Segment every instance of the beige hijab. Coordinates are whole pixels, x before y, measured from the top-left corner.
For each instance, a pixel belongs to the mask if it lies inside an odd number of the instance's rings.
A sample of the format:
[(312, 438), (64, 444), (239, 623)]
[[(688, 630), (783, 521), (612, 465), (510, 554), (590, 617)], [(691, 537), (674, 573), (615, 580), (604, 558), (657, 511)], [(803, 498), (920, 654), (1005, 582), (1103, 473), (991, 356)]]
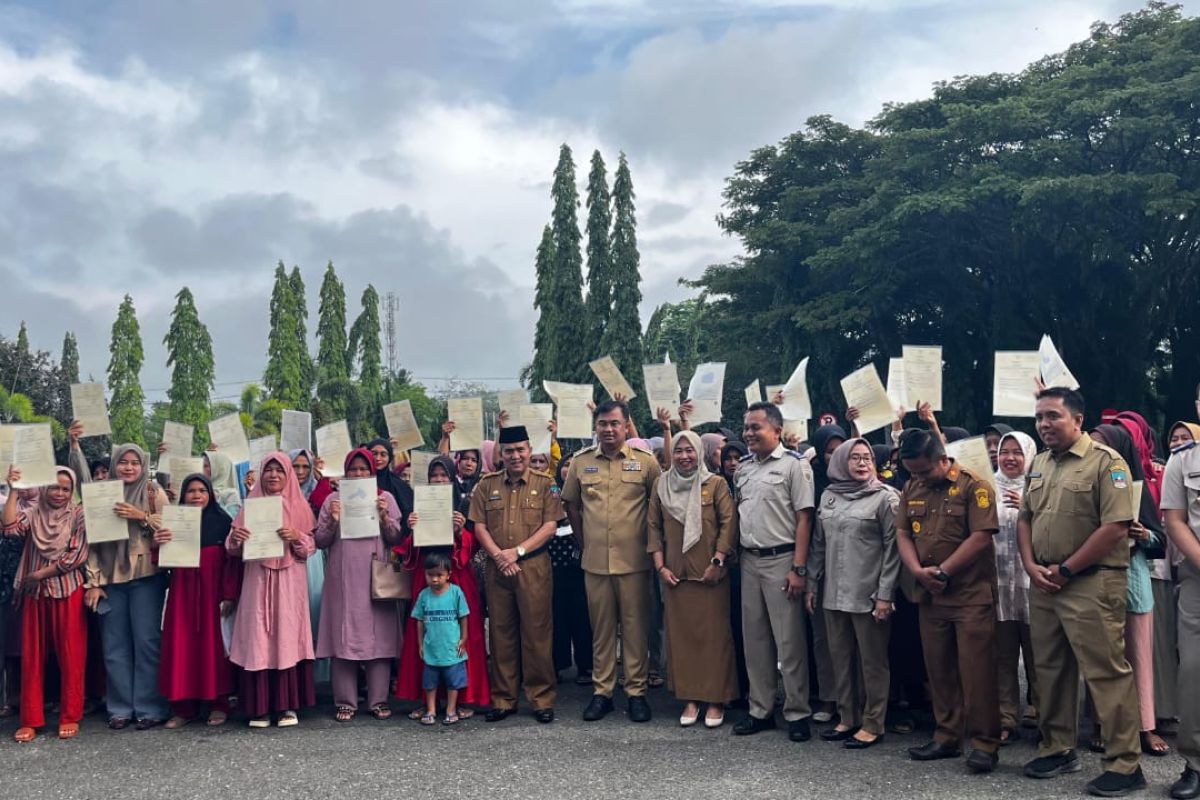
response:
[(673, 449), (681, 441), (688, 441), (697, 453), (697, 468), (688, 475), (682, 474), (675, 465), (660, 478), (656, 487), (663, 507), (670, 516), (684, 525), (682, 551), (686, 552), (700, 540), (702, 533), (701, 487), (711, 476), (704, 462), (704, 450), (699, 436), (689, 429), (680, 432), (672, 444)]

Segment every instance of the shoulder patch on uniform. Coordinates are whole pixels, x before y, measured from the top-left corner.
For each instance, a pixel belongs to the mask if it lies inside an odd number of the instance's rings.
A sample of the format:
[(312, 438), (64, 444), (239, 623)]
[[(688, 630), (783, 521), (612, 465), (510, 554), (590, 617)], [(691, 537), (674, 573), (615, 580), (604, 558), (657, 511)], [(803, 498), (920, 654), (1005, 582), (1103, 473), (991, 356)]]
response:
[(1121, 466), (1115, 466), (1109, 469), (1111, 481), (1116, 488), (1126, 488), (1128, 485), (1128, 477), (1125, 469)]
[(639, 445), (630, 445), (630, 449), (635, 452), (654, 457), (653, 451), (645, 448)]
[(977, 507), (981, 509), (988, 509), (991, 503), (989, 490), (985, 487), (980, 487), (975, 490), (974, 494)]
[(530, 468), (529, 471), (530, 474), (540, 476), (552, 480), (554, 479), (552, 475), (547, 471)]
[(790, 456), (798, 460), (808, 462), (807, 456), (799, 452), (794, 450), (786, 449), (785, 452)]
[(747, 455), (743, 456), (739, 459), (739, 463), (751, 460), (754, 458), (754, 455), (748, 453)]
[(578, 455), (590, 452), (598, 451), (598, 444), (593, 444), (582, 448), (580, 450), (576, 451), (574, 455), (578, 456)]
[(496, 470), (484, 473), (481, 477), (481, 479), (491, 477), (500, 476), (504, 474), (504, 470)]
[(1192, 449), (1197, 446), (1197, 442), (1193, 440), (1185, 443), (1179, 446), (1172, 450), (1172, 454), (1184, 452)]

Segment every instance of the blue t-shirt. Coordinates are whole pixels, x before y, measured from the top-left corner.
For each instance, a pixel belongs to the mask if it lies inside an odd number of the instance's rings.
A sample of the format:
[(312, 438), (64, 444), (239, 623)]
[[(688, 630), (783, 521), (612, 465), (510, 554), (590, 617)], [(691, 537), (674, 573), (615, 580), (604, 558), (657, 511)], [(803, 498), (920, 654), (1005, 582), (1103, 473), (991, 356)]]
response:
[(423, 621), (425, 627), (423, 643), (425, 664), (438, 667), (451, 666), (465, 661), (467, 656), (458, 654), (458, 645), (461, 634), (459, 619), (468, 616), (469, 610), (465, 596), (457, 585), (451, 583), (442, 595), (435, 595), (428, 586), (421, 591), (411, 613), (412, 618)]

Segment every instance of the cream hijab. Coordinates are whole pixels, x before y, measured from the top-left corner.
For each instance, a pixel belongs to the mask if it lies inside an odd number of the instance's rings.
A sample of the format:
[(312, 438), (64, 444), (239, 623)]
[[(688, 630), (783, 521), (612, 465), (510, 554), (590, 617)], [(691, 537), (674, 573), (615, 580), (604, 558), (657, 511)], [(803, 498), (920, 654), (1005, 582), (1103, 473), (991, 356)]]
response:
[(685, 553), (701, 539), (703, 525), (702, 518), (701, 487), (712, 475), (705, 466), (704, 450), (700, 437), (689, 429), (680, 432), (672, 444), (673, 448), (685, 440), (696, 450), (697, 468), (686, 476), (673, 464), (672, 468), (660, 478), (656, 487), (664, 510), (674, 519), (683, 522), (684, 528), (682, 549)]

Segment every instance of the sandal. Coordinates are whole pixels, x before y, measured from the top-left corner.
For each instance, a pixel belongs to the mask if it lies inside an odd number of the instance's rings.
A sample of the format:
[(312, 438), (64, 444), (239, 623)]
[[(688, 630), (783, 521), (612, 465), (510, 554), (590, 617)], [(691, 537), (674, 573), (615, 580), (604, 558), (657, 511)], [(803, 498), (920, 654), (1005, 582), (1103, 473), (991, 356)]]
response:
[(108, 720), (107, 724), (110, 729), (117, 730), (122, 730), (128, 727), (131, 722), (130, 718), (120, 717), (113, 717)]
[(281, 713), (276, 723), (277, 727), (291, 727), (299, 725), (298, 714), (292, 710), (287, 710)]
[(392, 711), (388, 705), (381, 703), (371, 708), (370, 712), (375, 719), (381, 721), (389, 719), (392, 715)]
[(142, 731), (149, 730), (164, 723), (164, 720), (156, 718), (141, 718), (137, 720), (135, 727), (137, 731)]
[(457, 713), (452, 713), (448, 712), (443, 720), (443, 725), (452, 725), (457, 724), (460, 720), (460, 715)]
[(271, 723), (271, 720), (269, 716), (264, 716), (251, 719), (248, 724), (250, 728), (262, 729), (269, 728)]
[(62, 740), (70, 739), (74, 738), (78, 735), (80, 728), (78, 723), (65, 723), (60, 725), (58, 731), (58, 738)]
[(459, 719), (464, 720), (470, 719), (475, 715), (475, 711), (473, 709), (461, 707), (457, 711), (457, 715)]
[(168, 729), (177, 729), (182, 727), (189, 723), (192, 719), (179, 716), (173, 716), (165, 723), (164, 727)]
[(339, 705), (336, 709), (335, 716), (335, 720), (339, 722), (349, 722), (356, 716), (356, 709), (352, 707), (343, 705)]
[(207, 719), (206, 724), (211, 727), (222, 726), (227, 720), (227, 713), (219, 710), (212, 710)]
[(422, 712), (419, 719), (421, 725), (430, 726), (434, 725), (436, 721), (435, 715), (433, 714)]
[(14, 739), (16, 742), (25, 743), (33, 741), (37, 734), (36, 728), (28, 727), (21, 727), (14, 733)]
[(1157, 757), (1162, 757), (1167, 755), (1171, 752), (1171, 748), (1163, 739), (1153, 732), (1149, 731), (1142, 731), (1140, 734), (1142, 752), (1149, 755)]

